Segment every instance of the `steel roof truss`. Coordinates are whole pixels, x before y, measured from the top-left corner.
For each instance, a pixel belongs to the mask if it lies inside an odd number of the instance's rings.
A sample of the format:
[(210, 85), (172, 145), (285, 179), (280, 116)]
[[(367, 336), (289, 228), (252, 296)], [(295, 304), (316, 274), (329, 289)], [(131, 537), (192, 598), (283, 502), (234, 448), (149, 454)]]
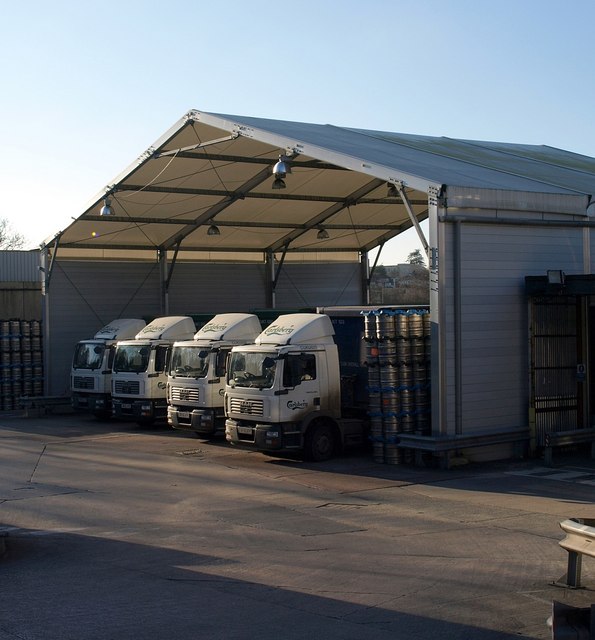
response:
[(180, 242), (200, 226), (210, 221), (219, 213), (228, 207), (239, 198), (243, 198), (252, 188), (260, 184), (269, 178), (271, 174), (270, 166), (268, 166), (256, 174), (242, 185), (235, 191), (231, 193), (227, 192), (223, 200), (211, 207), (195, 220), (193, 224), (186, 225), (183, 229), (163, 242), (163, 247), (169, 247), (174, 243)]
[(378, 179), (374, 179), (353, 192), (345, 198), (326, 209), (308, 221), (305, 229), (299, 228), (288, 234), (268, 248), (272, 251), (278, 251), (283, 245), (287, 245), (304, 233), (320, 224), (343, 209), (357, 202), (362, 197), (378, 188), (384, 181)]

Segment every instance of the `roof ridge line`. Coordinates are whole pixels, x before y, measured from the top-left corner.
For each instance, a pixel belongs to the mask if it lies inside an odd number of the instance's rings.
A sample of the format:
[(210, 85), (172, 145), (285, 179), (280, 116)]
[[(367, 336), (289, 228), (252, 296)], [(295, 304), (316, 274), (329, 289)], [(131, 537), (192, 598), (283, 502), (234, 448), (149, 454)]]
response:
[[(489, 150), (508, 155), (528, 161), (545, 165), (557, 168), (561, 168), (580, 173), (585, 175), (592, 176), (593, 172), (582, 170), (584, 169), (571, 169), (567, 167), (556, 164), (552, 162), (533, 158), (504, 149), (494, 149), (485, 145), (482, 141), (465, 140), (447, 137), (444, 138), (471, 146)], [(529, 145), (532, 146), (552, 149), (566, 153), (570, 153), (574, 155), (581, 155), (583, 154), (578, 154), (546, 145)], [(582, 156), (586, 158), (590, 156)]]
[[(439, 157), (448, 158), (466, 164), (473, 166), (479, 166), (485, 169), (507, 175), (509, 175), (538, 183), (547, 185), (551, 187), (558, 187), (568, 191), (583, 195), (591, 195), (570, 187), (566, 187), (535, 178), (497, 168), (478, 162), (474, 163), (467, 160), (461, 159), (448, 154), (431, 151), (406, 144), (401, 141), (395, 142), (390, 142), (385, 139), (383, 139), (391, 144), (395, 144), (426, 153)], [(382, 139), (365, 130), (356, 130), (345, 127), (337, 127), (335, 128), (344, 129), (359, 134), (378, 139)], [(465, 143), (465, 141), (457, 138), (450, 138), (446, 136), (424, 136), (430, 138), (450, 140)], [(334, 127), (336, 125), (328, 125)], [(385, 132), (389, 134), (392, 132)]]

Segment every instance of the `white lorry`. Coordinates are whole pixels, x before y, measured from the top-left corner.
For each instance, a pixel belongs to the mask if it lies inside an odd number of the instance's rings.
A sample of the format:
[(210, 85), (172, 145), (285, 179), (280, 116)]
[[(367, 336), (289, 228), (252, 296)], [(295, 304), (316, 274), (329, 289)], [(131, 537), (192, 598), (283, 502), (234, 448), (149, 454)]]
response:
[(224, 421), (223, 400), (225, 385), (226, 359), (233, 346), (252, 343), (262, 330), (260, 322), (256, 315), (244, 313), (217, 314), (197, 332), (192, 341), (183, 341), (174, 343), (169, 365), (167, 395), (168, 405), (168, 422), (171, 427), (181, 430), (192, 431), (203, 437), (224, 433)]
[(114, 359), (112, 379), (112, 413), (114, 417), (133, 420), (140, 424), (148, 424), (167, 419), (167, 403), (166, 394), (168, 361), (172, 345), (175, 341), (191, 339), (196, 331), (194, 321), (189, 316), (169, 316), (155, 319), (137, 333), (134, 339), (118, 341)]
[[(342, 371), (332, 322), (328, 315), (308, 313), (281, 315), (257, 337), (253, 345), (234, 347), (231, 352), (225, 393), (226, 439), (229, 443), (268, 452), (302, 452), (306, 459), (319, 461), (328, 459), (344, 446), (365, 443), (368, 438), (367, 406), (353, 402), (354, 394), (345, 392), (348, 385), (353, 383), (353, 374)], [(352, 403), (348, 406), (342, 402), (342, 397)]]
[(117, 340), (132, 338), (146, 325), (145, 321), (141, 319), (115, 319), (97, 331), (92, 339), (80, 341), (75, 347), (71, 371), (71, 396), (73, 408), (78, 411), (88, 411), (98, 417), (102, 418), (111, 416), (111, 384), (112, 368), (116, 344)]

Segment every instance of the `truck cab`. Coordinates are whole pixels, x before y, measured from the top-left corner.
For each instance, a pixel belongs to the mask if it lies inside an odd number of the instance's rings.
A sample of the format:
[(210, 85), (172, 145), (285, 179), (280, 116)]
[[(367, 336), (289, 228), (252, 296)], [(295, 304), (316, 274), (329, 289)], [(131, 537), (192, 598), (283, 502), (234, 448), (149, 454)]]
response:
[(78, 411), (87, 411), (100, 418), (110, 417), (112, 408), (111, 403), (111, 384), (112, 368), (117, 340), (134, 337), (146, 324), (143, 319), (115, 319), (97, 331), (92, 339), (79, 341), (75, 347), (71, 371), (71, 395), (73, 408)]
[(225, 392), (226, 438), (229, 443), (263, 451), (302, 452), (307, 459), (319, 461), (331, 458), (342, 446), (362, 442), (366, 435), (365, 411), (361, 416), (348, 415), (341, 403), (341, 375), (337, 346), (334, 340), (334, 330), (330, 317), (320, 314), (289, 314), (280, 317), (257, 337), (253, 345), (234, 347), (231, 352)]
[(223, 434), (225, 421), (223, 401), (224, 396), (227, 358), (233, 346), (252, 343), (261, 331), (261, 325), (256, 315), (243, 313), (217, 314), (195, 334), (193, 340), (176, 342), (173, 346), (168, 371), (167, 399), (168, 403), (167, 415), (169, 425), (175, 429), (194, 432), (203, 437)]
[(135, 335), (133, 340), (118, 341), (114, 358), (112, 380), (112, 411), (114, 417), (133, 420), (140, 424), (149, 424), (167, 419), (167, 403), (166, 394), (168, 365), (171, 348), (176, 340), (190, 339), (196, 330), (193, 319), (187, 316), (170, 316), (155, 319)]

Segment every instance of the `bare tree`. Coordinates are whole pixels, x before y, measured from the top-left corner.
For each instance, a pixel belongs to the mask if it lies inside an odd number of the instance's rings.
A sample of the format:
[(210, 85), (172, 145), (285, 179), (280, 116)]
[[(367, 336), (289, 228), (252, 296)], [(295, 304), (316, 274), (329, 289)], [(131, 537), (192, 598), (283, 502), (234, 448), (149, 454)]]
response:
[(11, 250), (22, 249), (25, 244), (25, 237), (21, 234), (12, 230), (7, 218), (0, 218), (0, 250)]
[(408, 255), (407, 260), (408, 263), (414, 265), (421, 265), (425, 266), (425, 261), (420, 249), (416, 249)]

